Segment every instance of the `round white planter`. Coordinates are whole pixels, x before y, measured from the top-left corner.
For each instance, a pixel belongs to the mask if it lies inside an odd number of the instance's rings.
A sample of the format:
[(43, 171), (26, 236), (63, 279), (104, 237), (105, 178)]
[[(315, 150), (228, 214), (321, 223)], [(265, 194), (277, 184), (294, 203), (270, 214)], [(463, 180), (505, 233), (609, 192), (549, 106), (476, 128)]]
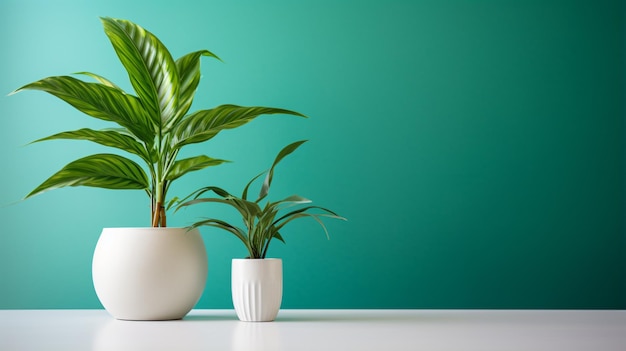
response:
[(95, 249), (92, 265), (92, 274), (95, 291), (104, 308), (116, 319), (131, 320), (163, 320), (180, 319), (186, 315), (198, 301), (204, 289), (208, 271), (206, 250), (198, 229), (189, 230), (185, 228), (149, 228), (104, 228)]
[(232, 259), (232, 297), (235, 310), (239, 319), (243, 321), (254, 322), (258, 322), (273, 321), (276, 317), (280, 308), (282, 297), (282, 259)]

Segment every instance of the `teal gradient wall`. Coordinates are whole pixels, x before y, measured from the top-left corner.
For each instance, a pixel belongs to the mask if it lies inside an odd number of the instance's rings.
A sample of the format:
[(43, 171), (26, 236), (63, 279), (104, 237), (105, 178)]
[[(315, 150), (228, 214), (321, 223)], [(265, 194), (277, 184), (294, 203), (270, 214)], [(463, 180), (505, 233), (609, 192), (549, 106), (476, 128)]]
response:
[[(211, 184), (238, 191), (249, 178), (267, 167), (280, 147), (298, 139), (311, 140), (276, 170), (274, 197), (298, 193), (349, 218), (349, 222), (328, 222), (331, 240), (312, 222), (295, 223), (285, 235), (287, 244), (275, 243), (269, 255), (285, 259), (285, 308), (626, 308), (625, 136), (626, 94), (626, 9), (623, 1), (526, 0), (339, 1), (335, 0), (193, 1), (63, 0), (59, 1), (1, 0), (0, 5), (0, 224), (0, 308), (101, 308), (91, 284), (91, 256), (102, 227), (148, 226), (148, 202), (144, 193), (83, 188), (61, 189), (21, 202), (24, 195), (67, 162), (104, 148), (85, 142), (59, 141), (26, 145), (32, 140), (65, 130), (106, 127), (45, 93), (29, 92), (6, 96), (19, 86), (44, 77), (82, 71), (98, 72), (130, 90), (128, 81), (103, 31), (98, 16), (131, 19), (158, 35), (176, 57), (206, 47), (225, 61), (202, 60), (203, 77), (193, 109), (202, 109), (225, 103), (275, 106), (297, 110), (311, 116), (308, 120), (285, 116), (263, 117), (191, 150), (234, 161), (227, 165), (192, 174), (171, 190), (181, 196), (200, 186)], [(230, 258), (246, 256), (236, 239), (219, 230), (202, 230), (209, 256), (209, 279), (198, 308), (230, 308)], [(228, 216), (227, 210), (216, 206), (170, 214), (170, 225), (183, 226), (204, 215)]]

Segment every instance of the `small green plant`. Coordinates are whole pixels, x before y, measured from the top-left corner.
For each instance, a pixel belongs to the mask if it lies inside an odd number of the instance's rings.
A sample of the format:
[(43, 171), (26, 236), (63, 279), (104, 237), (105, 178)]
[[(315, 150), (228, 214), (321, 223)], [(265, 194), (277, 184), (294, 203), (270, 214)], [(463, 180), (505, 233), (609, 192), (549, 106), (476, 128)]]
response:
[(217, 135), (220, 131), (238, 127), (263, 114), (287, 114), (306, 117), (300, 113), (283, 109), (267, 107), (245, 107), (233, 105), (223, 105), (210, 109), (188, 113), (200, 80), (200, 57), (205, 56), (220, 59), (208, 50), (195, 51), (174, 60), (166, 47), (156, 36), (130, 21), (110, 18), (101, 18), (106, 33), (128, 75), (136, 96), (128, 93), (104, 77), (88, 72), (79, 73), (93, 78), (97, 82), (87, 82), (68, 76), (55, 76), (42, 79), (19, 88), (14, 93), (24, 90), (40, 90), (57, 97), (89, 116), (114, 123), (118, 127), (101, 130), (84, 129), (62, 132), (36, 141), (57, 139), (86, 140), (123, 151), (139, 157), (146, 167), (145, 169), (131, 159), (115, 154), (104, 153), (88, 156), (71, 162), (45, 181), (26, 196), (28, 198), (48, 190), (70, 186), (87, 186), (112, 189), (136, 189), (145, 191), (151, 200), (151, 224), (155, 227), (166, 227), (166, 210), (172, 202), (167, 200), (167, 193), (172, 183), (187, 173), (218, 165), (226, 161), (202, 155), (182, 159), (178, 158), (179, 151), (185, 146), (206, 141)]
[[(177, 210), (183, 207), (201, 203), (220, 203), (229, 205), (236, 209), (242, 217), (245, 229), (241, 228), (219, 219), (205, 219), (195, 223), (190, 227), (208, 226), (220, 228), (233, 234), (242, 241), (249, 253), (248, 258), (259, 259), (265, 258), (271, 241), (275, 239), (285, 242), (280, 232), (288, 223), (296, 219), (310, 217), (319, 223), (328, 237), (328, 231), (321, 218), (326, 217), (347, 220), (332, 211), (322, 207), (303, 204), (311, 204), (311, 200), (295, 195), (290, 196), (282, 200), (273, 202), (267, 201), (265, 205), (261, 207), (260, 202), (267, 197), (273, 180), (274, 169), (281, 160), (293, 152), (306, 141), (298, 141), (285, 147), (279, 152), (269, 170), (261, 173), (250, 180), (243, 190), (241, 197), (236, 197), (220, 187), (210, 186), (199, 189), (180, 201)], [(257, 199), (253, 201), (248, 200), (248, 192), (251, 185), (264, 174), (266, 174)], [(219, 197), (199, 197), (208, 192), (215, 193)]]

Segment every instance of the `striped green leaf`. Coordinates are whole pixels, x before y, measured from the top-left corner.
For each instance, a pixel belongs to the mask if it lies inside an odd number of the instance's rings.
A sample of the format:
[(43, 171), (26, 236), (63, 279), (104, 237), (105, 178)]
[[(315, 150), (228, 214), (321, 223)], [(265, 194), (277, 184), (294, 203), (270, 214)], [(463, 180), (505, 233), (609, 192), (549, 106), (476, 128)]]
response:
[(173, 141), (175, 147), (181, 147), (188, 144), (198, 143), (203, 142), (212, 138), (222, 130), (235, 128), (243, 125), (251, 121), (258, 116), (268, 114), (288, 114), (306, 118), (307, 117), (297, 112), (284, 109), (268, 107), (246, 107), (234, 105), (222, 105), (211, 109), (198, 111), (188, 116), (175, 126), (173, 133), (174, 134)]
[(114, 122), (127, 129), (141, 140), (147, 143), (152, 143), (154, 138), (148, 117), (140, 101), (135, 97), (117, 89), (97, 83), (88, 83), (69, 76), (52, 76), (26, 85), (18, 89), (14, 93), (24, 90), (38, 90), (46, 92), (61, 99), (87, 115), (104, 120)]
[(88, 140), (102, 145), (119, 149), (139, 156), (148, 163), (152, 163), (150, 156), (142, 144), (132, 137), (114, 130), (94, 130), (85, 128), (79, 130), (62, 132), (34, 141), (35, 142), (58, 139), (81, 140)]
[(78, 74), (88, 76), (94, 79), (100, 83), (106, 86), (122, 91), (122, 89), (114, 83), (109, 80), (106, 78), (97, 74), (89, 72), (77, 72), (74, 74)]
[(86, 186), (113, 189), (147, 189), (149, 186), (149, 181), (145, 173), (141, 167), (134, 162), (121, 156), (112, 154), (96, 154), (76, 160), (70, 163), (45, 181), (25, 197), (27, 198), (49, 190), (70, 186)]
[(178, 107), (179, 81), (177, 66), (168, 50), (158, 38), (143, 28), (127, 20), (108, 18), (101, 18), (105, 32), (112, 44), (120, 60), (128, 72), (131, 83), (150, 115), (158, 130), (171, 118), (175, 116)]
[(175, 117), (169, 121), (167, 126), (163, 129), (168, 130), (189, 111), (193, 101), (195, 93), (201, 77), (200, 66), (200, 58), (203, 56), (213, 57), (219, 60), (219, 57), (207, 50), (202, 50), (187, 54), (177, 60), (176, 62), (179, 78), (179, 93), (178, 110)]
[(173, 166), (167, 174), (166, 179), (170, 181), (178, 178), (189, 172), (196, 171), (212, 166), (215, 166), (223, 163), (228, 161), (213, 158), (203, 155), (199, 155), (201, 156), (197, 156), (179, 160), (174, 163)]

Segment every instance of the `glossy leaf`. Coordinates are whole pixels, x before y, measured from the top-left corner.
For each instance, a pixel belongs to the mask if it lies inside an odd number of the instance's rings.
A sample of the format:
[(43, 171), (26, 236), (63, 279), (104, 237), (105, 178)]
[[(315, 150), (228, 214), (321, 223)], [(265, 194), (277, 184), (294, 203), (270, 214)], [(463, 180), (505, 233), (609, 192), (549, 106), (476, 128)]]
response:
[(172, 168), (167, 175), (166, 179), (170, 181), (178, 178), (189, 172), (196, 171), (203, 169), (207, 167), (214, 166), (221, 164), (228, 161), (217, 159), (211, 158), (205, 155), (197, 156), (179, 160), (175, 162)]
[(87, 140), (106, 146), (120, 149), (139, 156), (146, 162), (151, 163), (150, 156), (142, 144), (130, 136), (113, 130), (94, 130), (85, 128), (79, 130), (63, 132), (34, 141), (35, 142), (58, 139), (83, 140)]
[(41, 90), (61, 99), (87, 115), (100, 119), (117, 123), (127, 129), (141, 140), (151, 144), (153, 140), (153, 133), (150, 127), (149, 117), (145, 113), (142, 103), (134, 96), (124, 94), (122, 91), (97, 83), (88, 83), (69, 76), (52, 76), (26, 85), (18, 89), (14, 93), (24, 90)]
[(243, 125), (251, 121), (258, 116), (268, 114), (288, 114), (303, 117), (307, 117), (297, 112), (283, 109), (267, 107), (245, 107), (233, 105), (222, 105), (212, 109), (198, 111), (188, 116), (173, 128), (173, 143), (177, 148), (185, 145), (207, 141), (215, 136), (222, 130), (235, 128)]
[(179, 82), (178, 71), (175, 63), (168, 50), (158, 38), (143, 28), (129, 21), (105, 17), (101, 19), (104, 26), (105, 33), (109, 38), (120, 60), (128, 72), (131, 83), (147, 110), (158, 130), (171, 118), (175, 115), (178, 106)]
[(200, 58), (203, 56), (207, 56), (215, 58), (219, 60), (219, 57), (207, 50), (202, 50), (190, 53), (180, 58), (175, 62), (178, 71), (179, 79), (179, 93), (178, 110), (175, 117), (167, 123), (167, 126), (163, 129), (168, 130), (174, 125), (187, 113), (191, 106), (194, 98), (195, 93), (201, 77), (200, 66)]
[(52, 189), (69, 186), (86, 186), (113, 189), (145, 189), (149, 187), (149, 182), (145, 173), (141, 167), (134, 162), (121, 156), (112, 154), (96, 154), (73, 161), (49, 178), (29, 194), (28, 193), (27, 198)]
[(88, 72), (78, 72), (74, 74), (79, 74), (88, 76), (94, 79), (100, 83), (106, 86), (116, 89), (120, 91), (124, 91), (121, 88), (106, 78), (94, 73)]
[[(61, 99), (87, 115), (117, 124), (120, 128), (110, 128), (103, 130), (82, 129), (61, 132), (37, 141), (60, 139), (87, 140), (139, 156), (145, 163), (147, 173), (131, 160), (113, 154), (98, 154), (74, 161), (55, 174), (30, 193), (27, 197), (55, 188), (81, 185), (117, 189), (144, 189), (150, 198), (152, 226), (166, 226), (165, 207), (178, 202), (177, 197), (167, 202), (167, 193), (173, 181), (188, 173), (225, 162), (205, 156), (199, 156), (176, 160), (181, 148), (187, 145), (207, 141), (221, 131), (242, 125), (262, 114), (280, 113), (305, 117), (297, 112), (274, 108), (225, 105), (188, 115), (200, 80), (200, 61), (203, 56), (219, 58), (208, 50), (198, 50), (185, 55), (174, 61), (169, 51), (157, 37), (140, 26), (129, 21), (105, 17), (101, 19), (105, 32), (125, 70), (137, 96), (126, 93), (116, 84), (100, 75), (89, 72), (77, 73), (92, 78), (96, 82), (87, 82), (68, 76), (49, 77), (26, 85), (15, 91), (28, 90), (41, 90)], [(214, 192), (228, 203), (243, 211), (243, 215), (253, 218), (261, 210), (257, 204), (237, 200), (221, 189), (213, 188)]]

